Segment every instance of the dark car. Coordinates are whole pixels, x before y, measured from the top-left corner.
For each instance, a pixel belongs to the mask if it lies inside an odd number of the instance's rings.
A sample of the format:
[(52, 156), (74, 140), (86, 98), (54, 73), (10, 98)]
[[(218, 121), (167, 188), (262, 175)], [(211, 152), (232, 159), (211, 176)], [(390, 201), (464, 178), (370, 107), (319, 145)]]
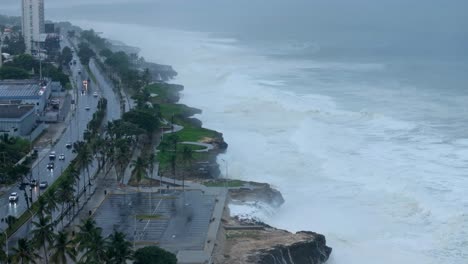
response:
[(35, 187), (39, 184), (38, 183), (34, 178), (33, 180), (31, 180), (29, 184), (30, 184), (31, 187)]
[(47, 169), (51, 170), (54, 169), (54, 164), (55, 163), (51, 162), (47, 164)]
[(65, 145), (67, 149), (71, 149), (72, 147), (72, 143), (68, 142), (69, 143), (65, 143), (67, 144)]
[(20, 182), (18, 186), (20, 190), (24, 190), (25, 188), (25, 187), (29, 185), (29, 183), (25, 182)]

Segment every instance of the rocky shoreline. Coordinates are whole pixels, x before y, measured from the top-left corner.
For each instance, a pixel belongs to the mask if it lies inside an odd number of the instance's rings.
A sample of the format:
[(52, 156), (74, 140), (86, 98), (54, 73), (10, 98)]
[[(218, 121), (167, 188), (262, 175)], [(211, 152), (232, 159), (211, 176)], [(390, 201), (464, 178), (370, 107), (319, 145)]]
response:
[[(209, 144), (214, 147), (208, 151), (192, 166), (179, 170), (178, 177), (182, 176), (189, 180), (200, 182), (215, 181), (216, 186), (221, 187), (228, 181), (236, 182), (237, 186), (229, 186), (228, 198), (224, 207), (223, 218), (215, 245), (215, 250), (213, 258), (214, 263), (236, 264), (240, 263), (283, 264), (319, 264), (327, 261), (332, 251), (326, 244), (326, 240), (323, 235), (305, 230), (294, 234), (287, 231), (274, 228), (254, 219), (235, 217), (230, 216), (229, 209), (229, 204), (243, 204), (248, 205), (260, 203), (276, 208), (280, 207), (284, 202), (281, 193), (266, 183), (248, 182), (226, 179), (220, 179), (220, 170), (217, 161), (218, 154), (225, 152), (228, 146), (220, 132), (210, 130), (213, 135), (198, 141), (202, 143)], [(166, 91), (164, 103), (177, 105), (182, 108), (177, 118), (193, 128), (202, 128), (202, 122), (192, 116), (203, 112), (199, 109), (193, 108), (183, 105), (179, 105), (180, 93), (185, 88), (181, 85), (166, 83), (178, 74), (170, 65), (163, 65), (147, 62), (141, 57), (137, 66), (139, 69), (149, 68), (154, 83), (164, 86)], [(113, 50), (119, 50), (129, 53), (138, 54), (139, 49), (120, 42), (111, 41)], [(164, 169), (160, 172), (166, 174)]]
[[(215, 245), (214, 263), (236, 264), (241, 263), (280, 264), (317, 264), (326, 263), (333, 249), (327, 246), (325, 236), (309, 231), (301, 231), (294, 234), (287, 231), (274, 228), (254, 219), (247, 219), (229, 215), (229, 204), (264, 204), (277, 209), (284, 203), (284, 199), (279, 191), (273, 188), (268, 183), (248, 182), (241, 182), (240, 187), (229, 187), (228, 197), (221, 225)], [(218, 132), (215, 138), (205, 138), (202, 143), (212, 144), (214, 148), (207, 153), (204, 160), (198, 161), (194, 168), (180, 172), (189, 180), (203, 182), (217, 180), (220, 186), (226, 181), (236, 181), (229, 179), (219, 179), (220, 171), (217, 161), (218, 154), (225, 152), (228, 146), (223, 137), (222, 133)], [(193, 115), (202, 113), (201, 109), (190, 108), (182, 117), (196, 127), (202, 127), (202, 122), (198, 119), (194, 118)], [(179, 103), (180, 93), (185, 88), (181, 85), (170, 84), (174, 87), (174, 92), (171, 96), (171, 103)]]

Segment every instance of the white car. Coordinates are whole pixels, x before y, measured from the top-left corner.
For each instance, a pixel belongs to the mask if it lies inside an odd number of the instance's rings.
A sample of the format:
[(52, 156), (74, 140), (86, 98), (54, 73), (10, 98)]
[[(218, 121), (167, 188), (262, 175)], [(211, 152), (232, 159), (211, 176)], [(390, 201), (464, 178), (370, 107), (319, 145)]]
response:
[(98, 93), (96, 92), (94, 92), (93, 95), (94, 97), (98, 97)]
[(59, 156), (59, 160), (64, 160), (65, 159), (65, 155), (64, 154), (60, 154)]
[(18, 194), (15, 192), (14, 192), (10, 194), (9, 199), (10, 202), (17, 202), (18, 200)]
[(52, 151), (49, 155), (49, 159), (51, 160), (55, 160), (56, 156), (56, 152), (54, 151)]
[(89, 111), (91, 109), (89, 108), (91, 107), (87, 106), (86, 105), (85, 110)]
[(43, 189), (48, 187), (48, 182), (46, 181), (42, 181), (41, 183), (40, 181), (39, 188)]

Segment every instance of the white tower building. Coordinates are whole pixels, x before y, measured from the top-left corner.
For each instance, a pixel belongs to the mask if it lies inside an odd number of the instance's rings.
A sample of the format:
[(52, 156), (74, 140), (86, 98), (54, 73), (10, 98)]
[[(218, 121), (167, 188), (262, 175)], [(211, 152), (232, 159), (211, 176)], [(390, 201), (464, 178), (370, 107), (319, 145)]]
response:
[(31, 51), (35, 50), (38, 42), (40, 41), (40, 35), (45, 33), (44, 12), (44, 0), (22, 0), (22, 30), (26, 48), (27, 53), (31, 54)]

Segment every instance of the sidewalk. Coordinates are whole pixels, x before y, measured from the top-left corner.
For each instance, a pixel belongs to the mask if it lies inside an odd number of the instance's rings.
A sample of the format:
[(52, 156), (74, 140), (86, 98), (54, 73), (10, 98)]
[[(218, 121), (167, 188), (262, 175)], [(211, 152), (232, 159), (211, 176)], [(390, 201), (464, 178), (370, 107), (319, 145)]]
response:
[(97, 177), (94, 183), (95, 187), (93, 191), (88, 197), (87, 201), (70, 223), (65, 227), (74, 230), (76, 226), (81, 224), (82, 221), (93, 215), (99, 207), (105, 200), (110, 193), (117, 188), (117, 180), (115, 177), (116, 174), (113, 166), (108, 173), (104, 175), (104, 172), (100, 172)]

